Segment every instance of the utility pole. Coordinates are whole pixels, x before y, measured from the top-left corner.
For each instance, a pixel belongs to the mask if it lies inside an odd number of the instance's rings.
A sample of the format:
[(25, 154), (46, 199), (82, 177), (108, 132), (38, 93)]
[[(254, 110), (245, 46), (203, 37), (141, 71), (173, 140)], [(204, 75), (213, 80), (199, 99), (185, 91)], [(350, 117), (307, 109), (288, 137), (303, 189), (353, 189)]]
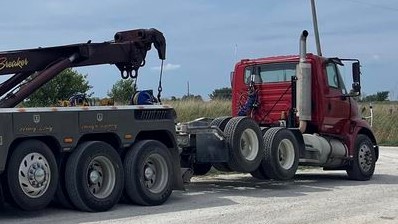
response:
[(190, 95), (190, 92), (189, 81), (187, 81), (187, 97), (191, 96)]
[(316, 43), (317, 53), (320, 56), (322, 56), (320, 41), (318, 28), (317, 19), (316, 9), (315, 4), (315, 0), (311, 0), (311, 4), (312, 12), (313, 22), (315, 38)]

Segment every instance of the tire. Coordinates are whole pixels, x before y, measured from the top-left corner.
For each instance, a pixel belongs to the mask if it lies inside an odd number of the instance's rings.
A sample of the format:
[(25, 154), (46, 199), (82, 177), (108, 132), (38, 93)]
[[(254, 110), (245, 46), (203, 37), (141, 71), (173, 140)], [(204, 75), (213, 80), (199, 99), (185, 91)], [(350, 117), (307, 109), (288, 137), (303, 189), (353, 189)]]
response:
[(26, 140), (19, 144), (12, 153), (8, 162), (8, 166), (6, 172), (6, 194), (12, 204), (24, 210), (30, 211), (42, 209), (48, 205), (52, 200), (58, 184), (58, 173), (57, 164), (54, 155), (48, 146), (43, 142), (36, 140)]
[(144, 140), (136, 143), (127, 153), (124, 160), (125, 180), (125, 192), (128, 198), (131, 202), (136, 204), (150, 206), (163, 204), (168, 199), (172, 192), (173, 173), (171, 153), (167, 147), (161, 142), (154, 140)]
[(213, 120), (210, 124), (210, 126), (215, 126), (219, 128), (220, 128), (223, 132), (227, 124), (232, 117), (228, 116), (221, 116), (223, 117), (218, 117)]
[(265, 156), (263, 160), (259, 169), (261, 169), (265, 176), (276, 180), (288, 180), (293, 178), (298, 168), (299, 160), (299, 146), (298, 142), (293, 133), (289, 130), (285, 128), (281, 128), (271, 128), (264, 133), (263, 137), (265, 148)]
[(253, 177), (260, 180), (266, 180), (270, 179), (270, 177), (266, 175), (260, 163), (260, 166), (254, 171), (249, 173), (253, 176), (251, 177)]
[(349, 167), (346, 171), (350, 179), (362, 181), (369, 180), (373, 175), (375, 169), (376, 157), (374, 148), (372, 143), (368, 136), (359, 134), (355, 142), (355, 152), (353, 160)]
[(63, 157), (59, 163), (59, 181), (58, 185), (53, 201), (54, 205), (68, 209), (74, 209), (74, 207), (69, 197), (66, 189), (65, 176), (66, 159), (64, 158)]
[(104, 142), (96, 141), (90, 141), (79, 144), (78, 146), (68, 158), (65, 170), (65, 177), (66, 189), (70, 200), (77, 209), (90, 212), (97, 212), (106, 211), (112, 208), (119, 200), (123, 191), (124, 183), (124, 175), (120, 156), (112, 146)]
[(240, 172), (252, 172), (258, 168), (264, 155), (264, 144), (262, 140), (262, 137), (260, 128), (255, 121), (247, 117), (233, 117), (227, 124), (224, 131), (226, 136), (227, 147), (229, 151), (229, 157), (228, 165), (232, 170)]
[[(210, 124), (210, 126), (215, 126), (219, 128), (220, 130), (224, 131), (225, 128), (227, 124), (232, 118), (233, 117), (227, 116), (223, 116), (221, 117), (215, 118)], [(225, 172), (229, 172), (234, 171), (229, 167), (228, 163), (222, 162), (224, 163), (213, 163), (213, 167), (219, 171)]]
[(197, 164), (193, 164), (193, 169), (194, 175), (198, 176), (205, 175), (211, 170), (212, 166), (210, 163), (195, 163)]

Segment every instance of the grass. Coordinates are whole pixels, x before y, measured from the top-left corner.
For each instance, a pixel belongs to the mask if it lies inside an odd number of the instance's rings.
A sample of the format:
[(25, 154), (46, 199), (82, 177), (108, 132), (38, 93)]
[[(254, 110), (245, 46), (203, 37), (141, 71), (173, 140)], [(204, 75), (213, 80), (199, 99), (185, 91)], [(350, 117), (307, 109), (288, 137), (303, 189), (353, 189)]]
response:
[[(373, 105), (373, 112), (374, 114), (373, 127), (372, 127), (375, 134), (377, 140), (380, 145), (391, 145), (398, 146), (398, 103), (378, 103)], [(363, 104), (360, 106), (364, 106), (368, 109), (364, 113), (367, 117), (370, 113), (368, 104)]]
[[(177, 122), (183, 122), (193, 120), (200, 117), (206, 117), (213, 118), (221, 116), (226, 116), (231, 114), (231, 102), (223, 100), (210, 101), (206, 102), (194, 100), (190, 100), (186, 101), (167, 101), (163, 103), (173, 106), (177, 113), (178, 117)], [(373, 104), (374, 119), (373, 122), (373, 129), (379, 145), (391, 145), (398, 146), (398, 103), (385, 102), (387, 103), (381, 103)], [(366, 109), (363, 114), (363, 116), (368, 116), (370, 112), (368, 104), (363, 103), (359, 106), (362, 108), (365, 107)]]

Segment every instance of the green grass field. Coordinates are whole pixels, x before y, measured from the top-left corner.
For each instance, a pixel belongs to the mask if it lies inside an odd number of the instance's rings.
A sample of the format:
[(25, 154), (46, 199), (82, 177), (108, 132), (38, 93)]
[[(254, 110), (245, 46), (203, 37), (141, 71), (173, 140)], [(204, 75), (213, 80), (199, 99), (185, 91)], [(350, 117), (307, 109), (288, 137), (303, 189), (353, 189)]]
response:
[[(377, 140), (380, 145), (398, 145), (398, 103), (379, 103), (377, 104), (373, 104), (373, 110), (374, 114), (373, 127)], [(171, 105), (176, 109), (178, 117), (178, 122), (189, 121), (201, 117), (206, 117), (213, 118), (221, 116), (226, 116), (231, 114), (231, 101), (210, 101), (206, 102), (189, 100), (187, 101), (166, 101), (165, 104)], [(362, 116), (369, 116), (370, 113), (368, 104), (363, 103), (361, 106), (366, 108)]]

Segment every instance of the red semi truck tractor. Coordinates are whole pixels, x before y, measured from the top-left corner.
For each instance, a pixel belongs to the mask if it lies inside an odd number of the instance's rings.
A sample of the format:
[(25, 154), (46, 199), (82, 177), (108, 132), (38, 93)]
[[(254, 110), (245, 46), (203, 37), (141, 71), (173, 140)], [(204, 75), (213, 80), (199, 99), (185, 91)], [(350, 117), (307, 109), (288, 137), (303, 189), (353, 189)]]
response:
[[(255, 178), (285, 180), (293, 178), (299, 165), (322, 167), (326, 170), (346, 170), (349, 178), (357, 180), (367, 180), (372, 177), (379, 152), (375, 137), (368, 123), (361, 117), (355, 97), (360, 96), (360, 62), (356, 59), (327, 58), (306, 52), (306, 38), (309, 32), (303, 31), (300, 38), (300, 55), (271, 57), (256, 59), (244, 59), (237, 63), (231, 76), (232, 86), (232, 116), (220, 117), (213, 120), (200, 119), (178, 125), (177, 129), (183, 167), (192, 167), (194, 175), (206, 174), (212, 166), (221, 171), (229, 171), (250, 172)], [(351, 64), (353, 80), (351, 92), (346, 90), (340, 70), (344, 63)]]

